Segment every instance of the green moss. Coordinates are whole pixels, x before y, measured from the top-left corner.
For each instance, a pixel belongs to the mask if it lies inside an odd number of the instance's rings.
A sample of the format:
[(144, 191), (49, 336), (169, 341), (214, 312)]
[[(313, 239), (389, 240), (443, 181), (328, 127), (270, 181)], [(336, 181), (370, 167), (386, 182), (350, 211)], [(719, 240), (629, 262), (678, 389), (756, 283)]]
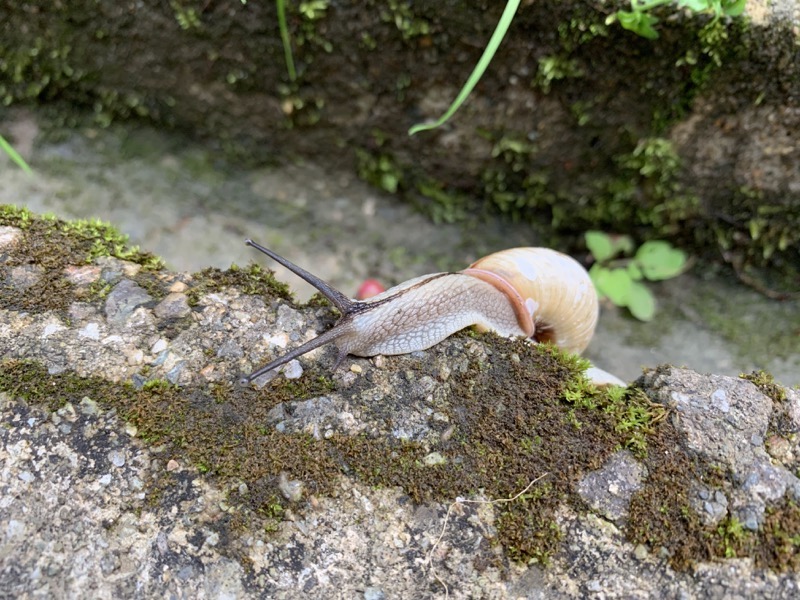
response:
[(413, 11), (413, 3), (406, 0), (389, 0), (380, 10), (380, 17), (383, 22), (388, 23), (392, 23), (401, 34), (404, 41), (408, 42), (413, 39), (430, 34), (431, 30), (431, 26), (428, 20), (417, 15)]
[[(5, 290), (6, 284), (0, 285), (0, 307), (30, 310), (63, 310), (76, 298), (74, 286), (67, 280), (64, 270), (68, 267), (88, 264), (101, 257), (109, 256), (143, 265), (142, 281), (148, 277), (147, 273), (162, 268), (163, 261), (152, 254), (140, 251), (138, 247), (126, 245), (127, 237), (112, 226), (97, 220), (62, 221), (52, 216), (36, 217), (28, 209), (7, 205), (0, 205), (0, 225), (18, 227), (24, 232), (20, 241), (12, 247), (0, 269), (0, 273), (6, 281), (10, 270), (19, 267), (34, 269), (38, 273), (35, 282), (24, 290)], [(90, 288), (90, 297), (108, 292), (100, 283)]]
[(568, 78), (579, 78), (583, 76), (583, 71), (576, 59), (556, 55), (539, 58), (537, 74), (534, 78), (534, 85), (538, 86), (545, 94), (550, 93), (552, 82)]
[(82, 78), (83, 73), (73, 66), (72, 46), (60, 39), (57, 31), (48, 31), (38, 36), (31, 37), (20, 43), (18, 38), (14, 46), (0, 46), (0, 104), (9, 105), (13, 103), (34, 100), (55, 89), (63, 88)]
[(396, 193), (404, 179), (404, 175), (403, 171), (389, 154), (381, 152), (372, 152), (357, 148), (356, 153), (358, 174), (361, 179), (389, 193)]
[[(320, 26), (327, 17), (327, 10), (330, 4), (329, 0), (307, 0), (297, 4), (296, 11), (300, 18), (299, 28), (293, 34), (293, 41), (299, 49), (305, 46), (311, 46), (315, 49), (319, 49), (327, 53), (333, 52), (333, 45), (331, 41), (327, 39), (322, 35)], [(295, 10), (294, 6), (290, 2), (289, 9), (293, 11)]]
[(559, 191), (559, 183), (552, 181), (547, 172), (530, 167), (536, 161), (537, 147), (529, 142), (505, 134), (495, 142), (492, 153), (493, 162), (482, 174), (482, 196), (488, 199), (501, 212), (517, 220), (541, 221), (543, 215), (548, 216), (552, 227), (563, 232), (578, 232), (593, 228), (603, 228), (613, 231), (649, 228), (659, 237), (674, 237), (681, 233), (686, 223), (698, 218), (699, 205), (696, 198), (686, 193), (679, 181), (680, 160), (670, 141), (660, 138), (641, 139), (632, 150), (617, 157), (615, 161), (618, 172), (612, 177), (598, 178), (594, 183), (591, 198), (568, 198)]
[(256, 295), (293, 302), (293, 298), (288, 285), (275, 279), (273, 272), (265, 269), (254, 263), (242, 268), (234, 264), (227, 270), (223, 271), (216, 268), (208, 268), (194, 275), (194, 280), (191, 288), (187, 293), (189, 305), (194, 307), (201, 296), (213, 292), (217, 292), (229, 287), (235, 287), (245, 294)]
[[(724, 222), (720, 222), (713, 230), (712, 241), (721, 248), (729, 263), (733, 265), (740, 277), (751, 283), (758, 289), (774, 289), (773, 296), (781, 297), (780, 290), (788, 290), (784, 299), (789, 299), (791, 291), (797, 291), (797, 282), (800, 277), (800, 211), (790, 210), (784, 193), (770, 193), (747, 187), (741, 187), (734, 191), (732, 201), (727, 204)], [(770, 265), (778, 266), (781, 277), (760, 271)]]
[[(513, 502), (495, 504), (497, 540), (514, 560), (546, 563), (563, 538), (555, 520), (558, 509), (565, 504), (586, 510), (574, 490), (585, 473), (598, 468), (620, 447), (631, 447), (645, 463), (649, 474), (644, 488), (633, 498), (628, 535), (632, 541), (666, 549), (674, 566), (684, 568), (697, 560), (726, 555), (751, 556), (770, 568), (793, 568), (797, 562), (799, 510), (791, 503), (770, 507), (763, 532), (743, 535), (732, 519), (717, 527), (704, 527), (689, 505), (689, 484), (694, 478), (716, 489), (724, 485), (726, 474), (699, 465), (684, 452), (663, 407), (651, 405), (639, 390), (597, 390), (582, 378), (583, 360), (549, 347), (485, 336), (494, 356), (488, 363), (474, 362), (465, 374), (451, 379), (451, 397), (459, 400), (444, 408), (449, 420), (427, 445), (372, 435), (345, 436), (338, 433), (323, 441), (304, 434), (281, 434), (270, 424), (270, 411), (281, 402), (292, 402), (332, 393), (336, 385), (327, 377), (309, 370), (300, 381), (274, 380), (261, 390), (224, 383), (181, 388), (159, 379), (140, 387), (66, 374), (52, 375), (34, 362), (0, 361), (0, 391), (53, 410), (89, 396), (136, 426), (140, 439), (164, 447), (165, 455), (189, 464), (230, 491), (228, 501), (235, 513), (227, 527), (255, 527), (274, 532), (289, 505), (278, 486), (280, 476), (301, 480), (309, 495), (331, 495), (342, 472), (370, 485), (384, 487), (400, 486), (415, 502), (451, 502), (454, 498), (479, 493), (490, 499), (511, 498), (540, 475), (545, 477)], [(169, 474), (147, 486), (151, 502), (158, 503), (171, 482)], [(429, 362), (401, 358), (396, 368), (406, 370), (410, 362), (424, 375)], [(389, 408), (369, 403), (359, 409), (376, 418)], [(432, 452), (440, 453), (445, 462), (429, 465), (423, 459)]]
[[(288, 504), (276, 488), (279, 473), (302, 480), (310, 494), (331, 494), (338, 474), (344, 470), (373, 486), (401, 486), (413, 499), (445, 501), (481, 490), (491, 498), (510, 497), (542, 473), (549, 473), (544, 491), (535, 489), (501, 511), (499, 541), (521, 560), (533, 557), (543, 560), (557, 547), (560, 535), (554, 523), (554, 510), (564, 499), (579, 503), (571, 489), (583, 468), (598, 466), (618, 442), (610, 416), (594, 410), (600, 421), (591, 419), (587, 408), (577, 409), (586, 424), (579, 433), (566, 422), (559, 394), (580, 363), (550, 348), (497, 339), (497, 359), (488, 364), (474, 364), (470, 375), (454, 383), (453, 396), (464, 401), (450, 410), (454, 433), (431, 447), (370, 436), (346, 437), (338, 434), (327, 440), (317, 440), (303, 434), (282, 434), (269, 425), (268, 412), (279, 403), (328, 394), (334, 389), (330, 378), (310, 371), (299, 381), (274, 380), (261, 391), (227, 384), (181, 388), (157, 379), (136, 390), (132, 385), (111, 383), (98, 378), (80, 378), (70, 374), (49, 375), (44, 368), (32, 363), (9, 361), (0, 364), (0, 390), (53, 410), (67, 402), (76, 403), (88, 395), (135, 425), (142, 439), (168, 447), (167, 453), (193, 465), (210, 477), (245, 481), (248, 492), (232, 494), (231, 500), (265, 516), (267, 529)], [(426, 466), (422, 458), (433, 450), (441, 453), (448, 461), (443, 465)], [(520, 452), (520, 439), (533, 434), (536, 439), (535, 452)], [(383, 410), (366, 404), (361, 410)], [(585, 436), (592, 440), (588, 443), (578, 441)]]
[(787, 398), (785, 389), (776, 383), (773, 376), (764, 370), (755, 371), (750, 374), (740, 374), (740, 377), (749, 381), (758, 387), (760, 391), (777, 403), (785, 402)]
[(186, 31), (194, 30), (198, 31), (202, 29), (202, 23), (196, 8), (192, 6), (188, 6), (186, 1), (170, 0), (169, 4), (173, 12), (174, 17), (180, 28)]
[[(622, 154), (615, 159), (620, 171), (616, 177), (599, 184), (597, 191), (599, 196), (594, 207), (587, 205), (580, 216), (608, 227), (615, 223), (618, 230), (621, 223), (627, 223), (631, 227), (648, 227), (654, 231), (654, 237), (674, 237), (681, 232), (686, 223), (697, 217), (699, 203), (696, 197), (685, 193), (678, 177), (681, 169), (680, 159), (671, 142), (662, 138), (644, 138), (639, 141), (630, 153)], [(560, 220), (566, 219), (570, 215), (566, 212), (560, 215)]]
[(429, 178), (423, 178), (416, 181), (416, 186), (419, 196), (414, 198), (414, 203), (423, 214), (427, 214), (435, 223), (452, 223), (464, 221), (467, 217), (470, 203), (466, 195), (447, 189)]

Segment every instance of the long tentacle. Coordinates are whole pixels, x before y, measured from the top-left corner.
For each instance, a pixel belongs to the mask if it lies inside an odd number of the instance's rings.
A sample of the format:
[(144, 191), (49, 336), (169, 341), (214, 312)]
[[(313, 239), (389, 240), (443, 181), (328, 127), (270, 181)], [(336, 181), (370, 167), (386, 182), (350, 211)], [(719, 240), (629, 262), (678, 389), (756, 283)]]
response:
[(313, 286), (332, 302), (343, 315), (349, 314), (353, 309), (355, 302), (323, 280), (281, 256), (248, 238), (245, 243), (250, 246), (255, 248), (265, 254), (291, 271)]
[(334, 341), (349, 331), (346, 326), (340, 327), (341, 323), (300, 346), (275, 359), (267, 364), (241, 379), (241, 383), (247, 384), (264, 374), (310, 351)]

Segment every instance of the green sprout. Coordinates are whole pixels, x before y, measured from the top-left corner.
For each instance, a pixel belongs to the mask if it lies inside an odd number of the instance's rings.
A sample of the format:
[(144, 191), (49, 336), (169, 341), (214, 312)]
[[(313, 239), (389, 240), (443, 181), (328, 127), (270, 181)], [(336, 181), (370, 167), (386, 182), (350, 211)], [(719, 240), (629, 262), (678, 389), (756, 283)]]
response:
[(644, 242), (634, 254), (634, 245), (632, 239), (627, 235), (614, 236), (598, 231), (590, 231), (585, 234), (586, 244), (596, 263), (590, 268), (590, 275), (600, 297), (607, 298), (617, 306), (628, 308), (633, 316), (642, 321), (650, 321), (655, 313), (655, 300), (651, 291), (643, 284), (642, 280), (658, 281), (676, 277), (682, 273), (686, 265), (686, 256), (684, 252), (673, 247), (669, 242), (656, 240)]

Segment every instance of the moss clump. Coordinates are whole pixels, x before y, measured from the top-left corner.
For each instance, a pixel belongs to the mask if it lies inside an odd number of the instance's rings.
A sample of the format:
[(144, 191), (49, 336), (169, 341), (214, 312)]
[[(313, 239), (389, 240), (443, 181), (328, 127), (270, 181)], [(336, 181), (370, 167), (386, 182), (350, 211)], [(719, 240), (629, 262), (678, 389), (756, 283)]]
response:
[(293, 302), (293, 297), (288, 285), (275, 279), (272, 271), (266, 270), (254, 263), (253, 263), (243, 268), (234, 264), (225, 271), (215, 268), (208, 268), (194, 275), (195, 282), (187, 294), (190, 306), (196, 305), (201, 295), (220, 291), (228, 287), (235, 287), (245, 294), (256, 295)]
[[(734, 268), (742, 280), (778, 299), (797, 297), (797, 282), (800, 278), (800, 211), (791, 208), (792, 199), (781, 192), (767, 193), (762, 190), (745, 187), (731, 190), (730, 196), (732, 200), (718, 206), (716, 210), (724, 214), (724, 221), (720, 221), (713, 229), (710, 236), (723, 252), (726, 259)], [(761, 271), (771, 265), (776, 268), (772, 274)]]
[[(632, 497), (627, 535), (631, 542), (645, 544), (657, 552), (665, 554), (674, 568), (682, 570), (689, 568), (697, 562), (732, 557), (752, 557), (758, 567), (779, 571), (796, 570), (800, 565), (800, 509), (795, 502), (785, 499), (767, 507), (764, 522), (758, 531), (749, 531), (734, 517), (729, 515), (716, 525), (704, 525), (700, 517), (691, 506), (691, 495), (697, 491), (692, 487), (698, 483), (712, 490), (728, 491), (734, 478), (732, 474), (718, 466), (701, 463), (681, 449), (682, 443), (673, 425), (666, 420), (656, 435), (648, 437), (649, 451), (644, 461), (649, 473), (645, 486)], [(763, 374), (754, 374), (756, 379), (764, 382)]]
[(750, 381), (763, 393), (777, 403), (781, 403), (786, 401), (786, 392), (784, 388), (775, 382), (774, 377), (769, 373), (763, 370), (759, 370), (748, 374), (740, 374), (740, 378)]
[(711, 529), (704, 526), (699, 516), (690, 505), (690, 481), (695, 480), (704, 481), (703, 469), (681, 449), (680, 441), (672, 425), (666, 421), (657, 437), (649, 439), (650, 451), (645, 462), (649, 474), (644, 486), (631, 500), (629, 521), (626, 533), (630, 541), (647, 545), (653, 550), (666, 552), (671, 564), (678, 569), (686, 569), (697, 560), (703, 560), (712, 557), (709, 537), (712, 533)]
[[(127, 237), (112, 226), (97, 220), (81, 220), (66, 222), (51, 216), (37, 217), (26, 209), (8, 205), (0, 205), (0, 225), (16, 227), (24, 231), (21, 241), (10, 249), (0, 269), (0, 278), (6, 283), (0, 284), (0, 306), (12, 309), (35, 310), (64, 310), (75, 298), (74, 287), (65, 276), (64, 269), (69, 266), (89, 264), (99, 257), (110, 256), (142, 265), (145, 271), (153, 271), (164, 267), (161, 259), (150, 253), (140, 251), (137, 246), (127, 246)], [(29, 267), (37, 273), (34, 283), (23, 290), (9, 288), (9, 272), (16, 267)], [(106, 291), (98, 288), (98, 293)]]
[(44, 94), (65, 88), (83, 77), (81, 70), (75, 66), (73, 59), (73, 49), (70, 44), (59, 39), (59, 33), (51, 28), (34, 37), (29, 37), (20, 44), (20, 37), (12, 47), (0, 47), (0, 105), (9, 105), (15, 102), (36, 100)]
[(796, 571), (800, 566), (800, 508), (797, 503), (790, 500), (783, 500), (778, 505), (767, 508), (763, 526), (757, 531), (748, 531), (733, 517), (726, 518), (716, 529), (716, 535), (711, 540), (714, 556), (741, 557), (748, 556), (753, 558), (756, 566), (760, 568), (770, 568), (780, 571)]

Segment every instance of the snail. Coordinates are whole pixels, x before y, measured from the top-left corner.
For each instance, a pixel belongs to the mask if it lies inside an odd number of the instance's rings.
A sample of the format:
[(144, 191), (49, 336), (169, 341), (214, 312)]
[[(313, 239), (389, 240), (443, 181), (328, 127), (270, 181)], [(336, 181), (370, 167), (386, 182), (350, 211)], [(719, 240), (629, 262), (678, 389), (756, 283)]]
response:
[[(577, 353), (583, 351), (593, 335), (599, 312), (597, 293), (587, 272), (575, 259), (548, 248), (516, 248), (494, 253), (478, 260), (463, 271), (436, 273), (414, 278), (363, 301), (350, 299), (324, 281), (263, 246), (249, 239), (244, 242), (270, 257), (315, 287), (339, 310), (342, 316), (335, 326), (299, 347), (288, 352), (243, 378), (244, 384), (314, 349), (329, 343), (336, 343), (339, 353), (334, 369), (350, 354), (364, 357), (403, 354), (429, 348), (463, 328), (475, 325), (480, 331), (492, 330), (505, 337), (522, 336), (540, 342), (549, 341), (562, 348)], [(590, 378), (603, 384), (602, 377), (590, 373)], [(625, 385), (611, 375), (611, 383)]]

